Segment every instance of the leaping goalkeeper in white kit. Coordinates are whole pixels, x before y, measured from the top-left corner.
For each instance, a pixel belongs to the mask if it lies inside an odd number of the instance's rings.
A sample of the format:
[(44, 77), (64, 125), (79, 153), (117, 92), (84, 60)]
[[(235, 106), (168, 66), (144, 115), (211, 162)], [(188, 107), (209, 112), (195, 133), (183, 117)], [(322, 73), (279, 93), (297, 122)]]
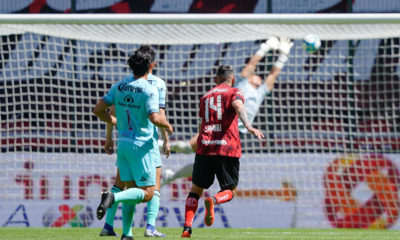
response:
[[(240, 76), (236, 77), (236, 84), (233, 86), (242, 90), (245, 99), (244, 106), (245, 106), (250, 123), (253, 122), (257, 114), (266, 95), (267, 95), (272, 91), (275, 81), (280, 73), (285, 64), (288, 60), (288, 56), (294, 43), (289, 38), (283, 37), (279, 39), (276, 36), (271, 37), (265, 42), (261, 44), (259, 50), (252, 56), (250, 60), (242, 70)], [(276, 61), (273, 65), (268, 75), (263, 82), (261, 77), (254, 73), (257, 65), (261, 60), (270, 50), (278, 50), (280, 53)], [(187, 142), (181, 141), (170, 142), (171, 151), (190, 154), (197, 151), (197, 139), (199, 135), (198, 133)], [(168, 169), (163, 173), (163, 178), (162, 185), (168, 184), (176, 179), (183, 177), (190, 177), (192, 174), (193, 164), (188, 164), (180, 169), (175, 173)], [(246, 134), (247, 130), (239, 119), (238, 127), (241, 134)]]

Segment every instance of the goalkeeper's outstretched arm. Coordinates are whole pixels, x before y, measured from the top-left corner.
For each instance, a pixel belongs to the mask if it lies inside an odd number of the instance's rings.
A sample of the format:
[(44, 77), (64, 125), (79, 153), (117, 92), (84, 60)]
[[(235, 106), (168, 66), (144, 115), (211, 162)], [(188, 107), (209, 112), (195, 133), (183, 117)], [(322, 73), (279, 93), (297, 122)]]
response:
[(272, 36), (265, 42), (260, 45), (260, 49), (252, 56), (250, 60), (242, 70), (241, 73), (241, 77), (244, 78), (249, 78), (255, 71), (257, 65), (261, 60), (270, 50), (274, 50), (278, 49), (280, 43), (278, 38), (274, 36)]
[(285, 64), (288, 60), (288, 56), (292, 47), (294, 43), (288, 38), (280, 38), (278, 49), (280, 54), (277, 60), (272, 67), (269, 74), (266, 78), (265, 81), (266, 86), (267, 85), (269, 93), (272, 89), (276, 79), (280, 73)]

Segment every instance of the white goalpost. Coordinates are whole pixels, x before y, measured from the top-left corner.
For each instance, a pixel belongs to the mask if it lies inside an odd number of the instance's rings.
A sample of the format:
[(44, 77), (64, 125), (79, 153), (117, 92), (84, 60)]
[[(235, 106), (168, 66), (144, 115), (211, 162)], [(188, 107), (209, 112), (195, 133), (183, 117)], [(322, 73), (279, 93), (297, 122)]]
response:
[[(111, 156), (104, 153), (105, 127), (92, 113), (92, 108), (111, 86), (129, 73), (126, 60), (142, 44), (150, 44), (156, 51), (157, 68), (155, 74), (165, 80), (167, 87), (166, 113), (175, 130), (170, 140), (188, 141), (198, 130), (198, 99), (212, 87), (215, 70), (220, 64), (231, 64), (238, 74), (262, 43), (271, 36), (288, 37), (295, 41), (289, 59), (278, 78), (271, 94), (266, 96), (253, 125), (264, 131), (266, 138), (260, 142), (248, 134), (242, 137), (243, 155), (241, 159), (240, 181), (237, 195), (231, 202), (217, 207), (215, 227), (312, 228), (386, 228), (400, 229), (398, 217), (400, 210), (399, 190), (400, 174), (400, 16), (396, 14), (190, 14), (115, 15), (63, 14), (32, 15), (2, 14), (0, 18), (0, 92), (1, 112), (0, 207), (0, 226), (64, 227), (68, 226), (99, 227), (103, 224), (93, 219), (102, 188), (111, 188), (115, 174), (115, 154)], [(190, 186), (190, 178), (181, 178), (163, 187), (158, 225), (168, 227), (181, 227), (184, 215), (184, 202)], [(173, 153), (169, 159), (163, 159), (164, 167), (175, 171), (193, 162), (194, 154)], [(317, 34), (323, 42), (317, 53), (308, 54), (302, 47), (304, 35)], [(257, 65), (256, 74), (265, 77), (279, 53), (272, 51)], [(139, 215), (135, 219), (135, 226), (141, 226), (145, 217), (144, 206), (138, 206)], [(203, 227), (201, 205), (193, 227)], [(207, 194), (219, 191), (215, 183)]]

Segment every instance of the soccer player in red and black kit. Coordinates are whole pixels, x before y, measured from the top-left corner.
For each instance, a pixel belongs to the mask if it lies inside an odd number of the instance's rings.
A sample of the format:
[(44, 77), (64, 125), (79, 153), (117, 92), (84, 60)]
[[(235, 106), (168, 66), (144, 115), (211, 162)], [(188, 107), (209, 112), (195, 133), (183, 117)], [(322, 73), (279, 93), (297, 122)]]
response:
[(192, 179), (192, 185), (191, 190), (186, 200), (185, 211), (185, 222), (182, 237), (190, 237), (192, 232), (191, 227), (198, 205), (198, 201), (203, 192), (203, 189), (208, 189), (213, 183), (216, 175), (221, 189), (215, 196), (206, 198), (204, 203), (206, 209), (204, 221), (207, 226), (212, 226), (214, 219), (214, 205), (227, 202), (231, 200), (235, 193), (239, 178), (239, 159), (241, 156), (241, 146), (238, 127), (238, 115), (248, 132), (256, 136), (260, 139), (265, 136), (261, 131), (252, 127), (248, 118), (244, 105), (244, 97), (239, 89), (232, 87), (235, 81), (233, 68), (228, 65), (223, 65), (218, 68), (215, 79), (217, 86), (212, 89), (200, 98), (200, 108), (199, 115), (202, 119), (202, 121), (197, 141), (198, 147), (196, 153)]

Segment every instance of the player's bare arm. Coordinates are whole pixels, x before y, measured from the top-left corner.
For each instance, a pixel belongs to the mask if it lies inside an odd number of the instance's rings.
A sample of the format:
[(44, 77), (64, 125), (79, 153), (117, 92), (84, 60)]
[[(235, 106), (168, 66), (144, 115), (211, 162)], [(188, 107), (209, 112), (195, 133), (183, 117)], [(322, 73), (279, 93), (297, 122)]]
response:
[(114, 149), (113, 150), (114, 144), (114, 143), (112, 139), (112, 135), (113, 125), (109, 123), (107, 123), (106, 132), (106, 138), (104, 146), (105, 152), (110, 155), (113, 153)]
[[(111, 155), (113, 153), (114, 149), (114, 142), (112, 138), (113, 125), (109, 123), (107, 123), (106, 132), (106, 138), (104, 148), (106, 153)], [(108, 109), (111, 115), (115, 117), (115, 105), (113, 105)]]
[(171, 125), (166, 119), (166, 118), (161, 115), (160, 113), (155, 112), (150, 114), (149, 115), (149, 119), (152, 123), (158, 127), (163, 128), (166, 130), (169, 135), (170, 135), (173, 133), (173, 129)]
[(239, 108), (238, 113), (238, 115), (241, 120), (246, 128), (250, 125), (250, 120), (248, 119), (247, 112), (246, 113), (244, 106), (243, 108)]
[(247, 129), (249, 132), (255, 136), (260, 139), (264, 137), (263, 133), (259, 130), (251, 126), (250, 120), (248, 118), (247, 113), (242, 100), (234, 100), (232, 103), (232, 105), (236, 111), (236, 112), (238, 115), (238, 116), (243, 123), (243, 124)]
[(272, 67), (269, 74), (265, 79), (264, 83), (267, 85), (268, 89), (268, 91), (271, 91), (273, 89), (274, 85), (275, 82), (277, 78), (281, 71), (281, 68), (275, 67), (277, 66), (272, 66)]
[(94, 108), (93, 113), (101, 120), (107, 123), (109, 123), (115, 125), (117, 124), (117, 119), (113, 116), (111, 115), (109, 111), (107, 111), (107, 110), (109, 106), (101, 99), (100, 99)]
[(271, 50), (275, 50), (278, 49), (279, 45), (279, 40), (276, 36), (272, 36), (265, 42), (260, 45), (260, 49), (255, 53), (247, 64), (243, 69), (241, 73), (241, 77), (245, 78), (249, 78), (254, 72), (258, 63), (265, 55), (265, 54)]
[(253, 55), (249, 62), (246, 65), (242, 70), (241, 73), (241, 77), (244, 78), (249, 78), (254, 72), (256, 68), (257, 64), (263, 57), (262, 57), (258, 55)]
[(163, 140), (163, 146), (162, 150), (164, 154), (165, 154), (168, 159), (169, 156), (171, 151), (169, 141), (168, 135), (167, 131), (163, 128), (160, 128), (161, 133)]
[[(165, 128), (159, 128), (163, 139), (163, 149), (162, 147), (163, 152), (166, 156), (168, 158), (170, 154), (171, 149), (170, 148), (169, 139), (167, 131), (166, 132)], [(165, 109), (161, 108), (160, 109), (160, 114), (164, 116), (166, 119), (165, 114)]]
[(267, 85), (269, 91), (273, 90), (274, 83), (288, 59), (288, 54), (289, 56), (290, 51), (294, 44), (291, 40), (291, 39), (283, 37), (284, 38), (280, 38), (278, 48), (280, 55), (279, 55), (277, 60), (274, 64), (270, 71), (269, 75), (267, 76), (265, 80), (265, 84)]

